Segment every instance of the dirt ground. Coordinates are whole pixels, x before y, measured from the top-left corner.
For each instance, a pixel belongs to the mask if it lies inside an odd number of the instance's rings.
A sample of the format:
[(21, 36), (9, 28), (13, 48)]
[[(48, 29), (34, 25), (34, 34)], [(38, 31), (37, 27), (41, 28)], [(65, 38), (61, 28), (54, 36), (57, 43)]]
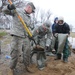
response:
[[(36, 65), (37, 64), (32, 64), (31, 67), (35, 72), (34, 73), (30, 73), (26, 72), (24, 67), (23, 63), (18, 63), (16, 68), (15, 75), (75, 75), (75, 56), (72, 52), (71, 55), (69, 58), (69, 62), (67, 63), (63, 63), (62, 59), (58, 61), (55, 61), (54, 59), (55, 57), (48, 56), (47, 59), (46, 63), (47, 65), (44, 70), (41, 71), (39, 70), (38, 69)], [(4, 36), (4, 37), (0, 39), (1, 41), (1, 48), (0, 63), (0, 75), (10, 75), (9, 70), (9, 65), (10, 59), (8, 59), (7, 60), (6, 55), (10, 55), (10, 44), (11, 38), (8, 34), (7, 36)]]

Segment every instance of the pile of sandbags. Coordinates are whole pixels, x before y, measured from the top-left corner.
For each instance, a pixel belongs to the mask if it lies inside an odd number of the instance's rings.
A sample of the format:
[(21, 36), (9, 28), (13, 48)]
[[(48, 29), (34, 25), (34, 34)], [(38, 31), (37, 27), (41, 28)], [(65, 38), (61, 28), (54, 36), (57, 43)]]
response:
[(75, 38), (69, 37), (68, 39), (72, 49), (72, 52), (75, 53)]

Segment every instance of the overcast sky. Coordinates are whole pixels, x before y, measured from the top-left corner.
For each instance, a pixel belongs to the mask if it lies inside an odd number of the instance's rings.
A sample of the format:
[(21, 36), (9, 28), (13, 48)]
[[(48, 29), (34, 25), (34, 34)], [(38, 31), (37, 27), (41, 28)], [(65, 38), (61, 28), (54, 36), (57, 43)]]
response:
[(75, 28), (75, 7), (74, 9), (75, 5), (75, 0), (29, 0), (31, 1), (35, 4), (36, 8), (38, 6), (43, 9), (46, 10), (50, 9), (53, 14), (52, 19), (56, 16), (63, 16), (66, 22), (73, 25)]

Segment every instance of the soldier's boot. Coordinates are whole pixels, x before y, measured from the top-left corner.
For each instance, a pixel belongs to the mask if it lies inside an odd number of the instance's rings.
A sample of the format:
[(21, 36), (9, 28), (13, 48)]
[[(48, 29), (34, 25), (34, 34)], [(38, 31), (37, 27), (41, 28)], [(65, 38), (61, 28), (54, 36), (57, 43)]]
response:
[(68, 62), (68, 58), (63, 58), (63, 62), (67, 63)]
[(38, 52), (37, 57), (37, 65), (39, 70), (43, 70), (46, 66), (46, 62), (45, 64), (46, 60), (46, 56), (44, 51), (40, 51), (42, 52)]
[(61, 54), (59, 52), (54, 60), (60, 60), (61, 58)]
[(46, 64), (39, 66), (38, 67), (39, 70), (43, 70), (46, 66)]
[(9, 69), (8, 74), (9, 75), (14, 75), (14, 70), (13, 69)]

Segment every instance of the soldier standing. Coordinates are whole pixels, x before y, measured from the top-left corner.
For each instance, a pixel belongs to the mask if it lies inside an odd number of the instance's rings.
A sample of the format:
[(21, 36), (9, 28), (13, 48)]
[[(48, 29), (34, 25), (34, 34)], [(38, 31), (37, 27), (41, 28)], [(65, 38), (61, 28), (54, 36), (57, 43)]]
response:
[[(23, 8), (15, 8), (15, 7), (14, 4), (10, 5), (10, 3), (8, 6), (4, 7), (2, 11), (6, 14), (14, 16), (13, 17), (13, 25), (11, 29), (11, 32), (10, 33), (12, 37), (11, 48), (11, 56), (10, 67), (12, 73), (14, 69), (15, 69), (18, 59), (19, 61), (19, 56), (21, 56), (22, 46), (23, 48), (23, 61), (26, 68), (29, 66), (30, 62), (30, 41), (26, 32), (22, 24), (18, 18), (17, 19), (17, 14), (15, 13), (15, 9), (16, 9), (20, 16), (22, 17), (26, 24), (29, 29), (30, 27), (30, 22), (31, 24), (30, 20), (30, 16), (28, 16), (32, 13), (34, 13), (35, 9), (35, 7), (33, 3), (31, 2), (30, 2), (25, 6), (24, 10)], [(10, 74), (12, 75), (13, 73)]]

